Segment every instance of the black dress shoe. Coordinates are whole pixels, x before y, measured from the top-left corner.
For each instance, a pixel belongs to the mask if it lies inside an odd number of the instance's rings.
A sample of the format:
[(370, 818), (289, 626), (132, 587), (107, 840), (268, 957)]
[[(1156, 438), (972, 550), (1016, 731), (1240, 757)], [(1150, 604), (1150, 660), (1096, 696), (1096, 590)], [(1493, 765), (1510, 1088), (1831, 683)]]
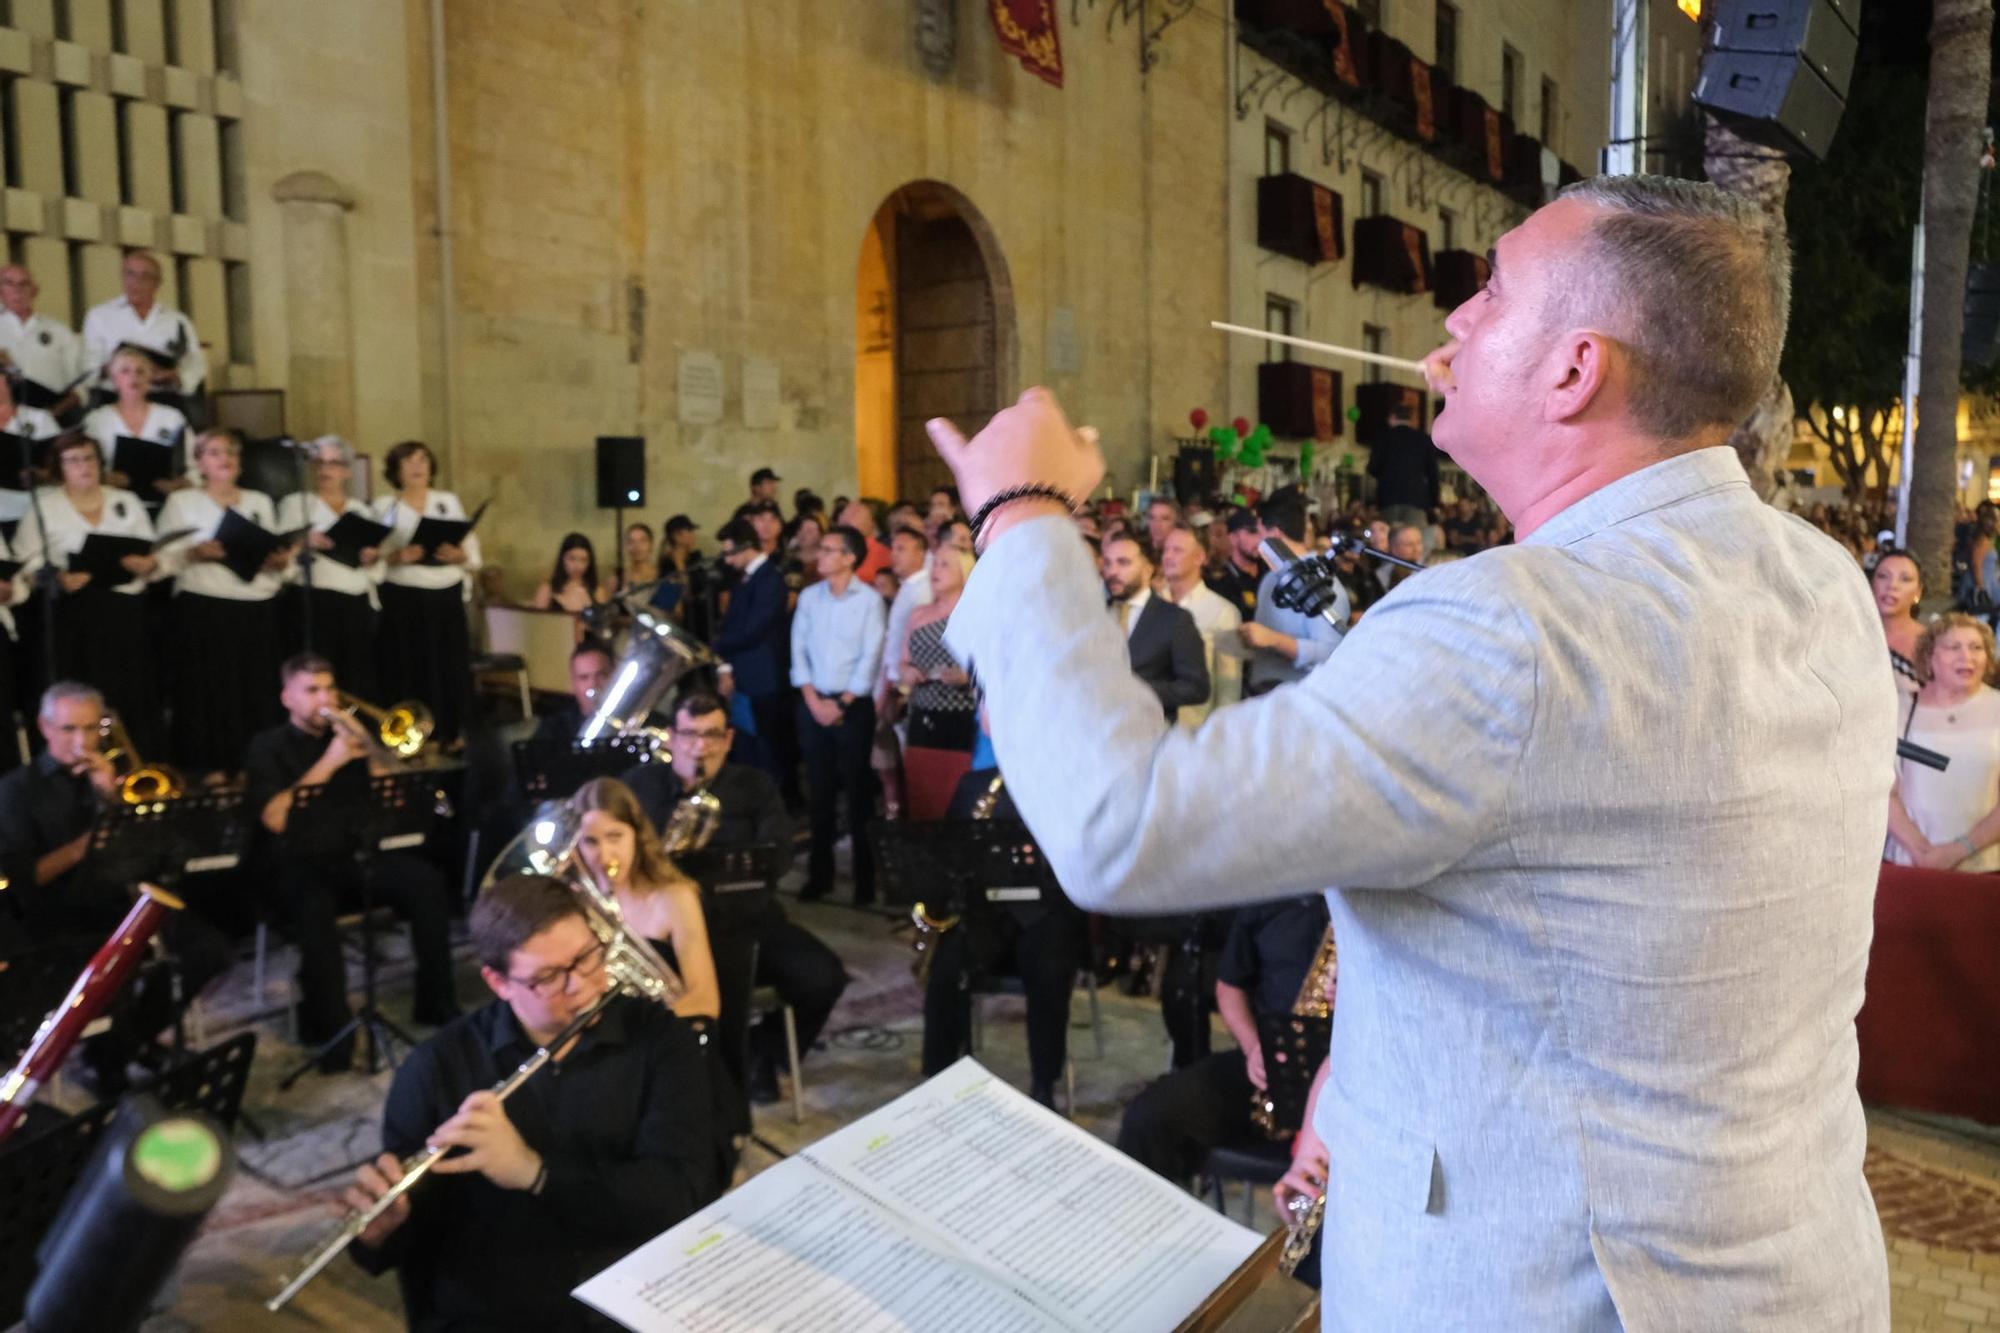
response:
[(821, 884), (808, 884), (801, 889), (798, 896), (800, 901), (809, 902), (819, 901), (827, 897), (831, 889), (831, 885)]
[(1046, 1081), (1036, 1081), (1031, 1084), (1030, 1095), (1034, 1101), (1052, 1110), (1054, 1109), (1053, 1090), (1052, 1082)]
[(746, 1094), (751, 1104), (763, 1106), (776, 1104), (782, 1099), (775, 1062), (767, 1058), (753, 1057), (746, 1079)]

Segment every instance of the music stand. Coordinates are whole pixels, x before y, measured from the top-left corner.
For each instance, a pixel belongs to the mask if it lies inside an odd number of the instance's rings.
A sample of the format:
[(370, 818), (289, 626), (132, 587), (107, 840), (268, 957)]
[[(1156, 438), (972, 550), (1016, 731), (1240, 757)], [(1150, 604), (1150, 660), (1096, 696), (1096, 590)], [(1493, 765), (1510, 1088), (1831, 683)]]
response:
[(637, 764), (654, 760), (652, 744), (642, 736), (606, 736), (586, 745), (571, 739), (526, 739), (513, 742), (511, 748), (516, 780), (532, 808), (545, 801), (566, 799), (587, 782), (599, 778), (617, 778)]
[(343, 783), (292, 787), (293, 801), (282, 840), (284, 860), (322, 859), (344, 855), (351, 857), (357, 867), (362, 917), (363, 1003), (343, 1027), (302, 1060), (278, 1085), (284, 1092), (334, 1049), (364, 1030), (368, 1038), (368, 1074), (378, 1073), (384, 1060), (395, 1065), (394, 1041), (414, 1050), (416, 1041), (378, 1009), (373, 899), (368, 876), (368, 864), (376, 854), (421, 846), (428, 837), (436, 817), (438, 774), (430, 769), (371, 775), (363, 789)]
[[(91, 878), (103, 883), (132, 885), (144, 881), (174, 892), (186, 874), (231, 869), (240, 863), (244, 829), (241, 819), (242, 790), (240, 786), (211, 789), (171, 799), (113, 805), (105, 808), (92, 826), (82, 866)], [(175, 1002), (174, 1051), (186, 1053), (182, 973), (177, 955), (162, 947)]]

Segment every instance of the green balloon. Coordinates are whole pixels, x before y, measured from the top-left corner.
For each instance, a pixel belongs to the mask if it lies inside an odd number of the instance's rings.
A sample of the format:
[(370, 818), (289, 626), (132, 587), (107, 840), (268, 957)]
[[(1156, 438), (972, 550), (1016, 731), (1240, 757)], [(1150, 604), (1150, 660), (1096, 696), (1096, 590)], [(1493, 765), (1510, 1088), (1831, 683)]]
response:
[(1352, 406), (1347, 409), (1345, 415), (1347, 420), (1351, 422), (1358, 422), (1360, 415), (1361, 415), (1358, 406)]
[(1310, 479), (1314, 461), (1315, 452), (1314, 443), (1309, 440), (1301, 444), (1300, 455), (1300, 469), (1302, 478)]

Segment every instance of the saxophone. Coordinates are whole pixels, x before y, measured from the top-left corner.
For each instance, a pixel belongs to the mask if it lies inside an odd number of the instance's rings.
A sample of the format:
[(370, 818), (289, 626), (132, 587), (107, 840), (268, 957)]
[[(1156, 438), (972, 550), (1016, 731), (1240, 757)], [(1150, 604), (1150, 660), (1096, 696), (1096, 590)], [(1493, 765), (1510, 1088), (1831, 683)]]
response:
[[(928, 911), (925, 903), (920, 901), (912, 905), (911, 918), (914, 929), (912, 944), (914, 955), (911, 965), (912, 975), (920, 991), (926, 988), (937, 946), (945, 933), (957, 927), (962, 919), (960, 915), (934, 916)], [(1004, 787), (1004, 779), (996, 772), (987, 787), (974, 802), (970, 818), (977, 821), (992, 820)]]
[[(1325, 930), (1318, 950), (1302, 981), (1290, 1011), (1292, 1019), (1326, 1020), (1332, 1011), (1326, 997), (1327, 982), (1337, 974), (1337, 950), (1330, 922)], [(1253, 1087), (1251, 1121), (1266, 1138), (1276, 1141), (1288, 1139), (1296, 1130), (1283, 1126), (1278, 1119), (1278, 1106), (1270, 1091), (1267, 1076), (1267, 1088), (1260, 1090)], [(1282, 1051), (1266, 1053), (1268, 1059), (1284, 1060), (1289, 1053)], [(1294, 1031), (1303, 1031), (1303, 1025), (1296, 1023), (1291, 1025)]]

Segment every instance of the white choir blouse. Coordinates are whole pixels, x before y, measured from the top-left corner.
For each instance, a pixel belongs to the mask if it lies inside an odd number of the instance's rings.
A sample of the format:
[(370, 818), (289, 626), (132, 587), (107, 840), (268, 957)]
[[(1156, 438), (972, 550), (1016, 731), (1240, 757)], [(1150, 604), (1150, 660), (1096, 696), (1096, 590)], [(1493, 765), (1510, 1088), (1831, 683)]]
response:
[[(31, 587), (26, 564), (11, 578), (0, 582), (0, 586), (11, 588), (11, 597), (5, 605), (0, 605), (0, 627), (10, 639), (18, 638), (12, 608), (22, 603), (30, 593)], [(12, 548), (3, 535), (0, 535), (0, 559), (15, 559)]]
[[(455, 493), (433, 489), (426, 498), (421, 516), (394, 494), (377, 499), (373, 513), (378, 521), (390, 526), (391, 530), (383, 545), (383, 554), (389, 557), (408, 544), (422, 517), (463, 519), (469, 516)], [(392, 558), (385, 560), (383, 582), (433, 590), (461, 587), (464, 598), (469, 601), (473, 576), (482, 565), (478, 538), (475, 532), (468, 535), (464, 544), (466, 560), (463, 565), (400, 564)]]
[[(276, 595), (283, 582), (283, 574), (260, 569), (250, 581), (242, 580), (221, 561), (196, 561), (189, 556), (193, 546), (216, 537), (226, 509), (202, 490), (188, 489), (169, 494), (158, 518), (158, 531), (165, 533), (191, 528), (192, 534), (161, 548), (162, 576), (175, 578), (175, 592), (232, 600), (265, 601)], [(233, 507), (240, 515), (268, 531), (278, 531), (270, 498), (262, 492), (242, 488)]]
[[(60, 433), (60, 426), (46, 410), (17, 405), (11, 418), (0, 426), (0, 431), (23, 435), (34, 440), (47, 440)], [(0, 522), (19, 521), (30, 509), (29, 497), (19, 478), (0, 477)]]
[[(46, 523), (46, 535), (39, 526), (33, 511), (16, 532), (17, 558), (25, 561), (24, 573), (30, 573), (45, 560), (53, 560), (59, 569), (67, 569), (68, 557), (78, 552), (90, 534), (153, 538), (157, 535), (150, 515), (132, 492), (112, 487), (102, 487), (103, 509), (97, 524), (93, 526), (78, 512), (63, 487), (39, 488), (37, 494), (40, 521)], [(148, 579), (135, 577), (114, 586), (113, 591), (130, 596), (141, 593)]]
[[(128, 429), (115, 404), (107, 404), (87, 413), (80, 428), (98, 443), (103, 453), (105, 472), (124, 471), (117, 457), (118, 441), (121, 437), (142, 439), (163, 447), (171, 446), (177, 432), (185, 431), (188, 422), (179, 410), (162, 404), (149, 403), (147, 416), (140, 431), (134, 433)], [(197, 486), (201, 483), (192, 461), (192, 441), (186, 440), (187, 475), (191, 483)], [(147, 497), (155, 502), (158, 497)]]
[[(373, 520), (375, 516), (364, 502), (350, 496), (339, 515), (317, 494), (294, 493), (284, 497), (278, 502), (276, 530), (287, 533), (309, 525), (314, 532), (325, 533), (343, 515), (351, 513)], [(384, 574), (380, 558), (372, 565), (354, 569), (328, 557), (325, 552), (314, 552), (312, 582), (315, 589), (350, 595), (364, 595), (379, 609), (376, 587)], [(299, 563), (295, 560), (285, 575), (289, 583), (300, 585), (304, 582)], [(396, 540), (392, 535), (384, 539), (384, 546)]]

